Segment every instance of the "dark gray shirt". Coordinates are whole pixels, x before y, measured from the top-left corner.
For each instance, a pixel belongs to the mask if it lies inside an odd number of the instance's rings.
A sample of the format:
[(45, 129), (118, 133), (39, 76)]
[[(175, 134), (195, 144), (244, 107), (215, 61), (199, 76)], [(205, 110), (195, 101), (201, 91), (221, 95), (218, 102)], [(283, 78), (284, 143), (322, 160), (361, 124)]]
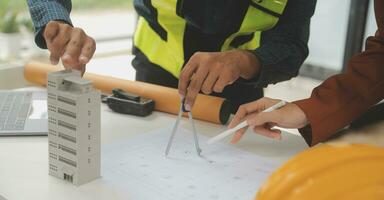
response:
[[(259, 74), (251, 80), (243, 81), (258, 87), (265, 87), (269, 84), (274, 84), (291, 78), (297, 76), (300, 67), (308, 55), (308, 45), (310, 21), (315, 9), (316, 0), (289, 0), (285, 9), (279, 21), (275, 27), (269, 30), (262, 32), (260, 46), (251, 52), (258, 57), (261, 63), (261, 69)], [(49, 21), (56, 20), (60, 20), (72, 25), (70, 18), (71, 4), (71, 0), (28, 0), (29, 9), (34, 23), (36, 36), (35, 39), (37, 45), (42, 48), (46, 48), (45, 40), (41, 37), (45, 26)]]

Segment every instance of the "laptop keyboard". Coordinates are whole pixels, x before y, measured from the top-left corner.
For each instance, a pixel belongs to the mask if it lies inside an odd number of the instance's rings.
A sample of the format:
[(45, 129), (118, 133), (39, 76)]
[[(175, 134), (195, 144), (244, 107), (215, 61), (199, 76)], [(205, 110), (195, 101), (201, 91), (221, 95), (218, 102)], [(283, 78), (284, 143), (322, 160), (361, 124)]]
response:
[(23, 130), (24, 128), (25, 122), (28, 117), (29, 112), (32, 102), (32, 92), (0, 92), (0, 130)]

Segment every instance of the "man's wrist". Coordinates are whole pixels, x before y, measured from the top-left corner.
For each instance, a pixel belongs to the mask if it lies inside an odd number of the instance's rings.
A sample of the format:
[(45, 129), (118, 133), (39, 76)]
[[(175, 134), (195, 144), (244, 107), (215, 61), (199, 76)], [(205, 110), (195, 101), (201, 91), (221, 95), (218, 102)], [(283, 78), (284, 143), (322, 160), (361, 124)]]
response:
[(240, 75), (241, 78), (246, 79), (250, 79), (254, 77), (259, 73), (260, 69), (260, 63), (259, 59), (255, 55), (248, 51), (244, 50), (235, 50), (239, 52), (239, 56), (235, 59), (239, 59)]

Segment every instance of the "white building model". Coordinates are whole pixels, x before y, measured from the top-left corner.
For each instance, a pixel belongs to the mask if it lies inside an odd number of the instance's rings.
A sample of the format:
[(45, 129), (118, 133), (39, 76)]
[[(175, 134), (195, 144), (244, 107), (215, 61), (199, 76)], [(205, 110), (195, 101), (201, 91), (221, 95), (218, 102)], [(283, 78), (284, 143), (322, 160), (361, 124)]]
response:
[(58, 178), (66, 180), (76, 185), (80, 185), (100, 177), (100, 96), (100, 92), (93, 89), (92, 82), (81, 78), (80, 72), (73, 70), (64, 70), (61, 71), (49, 73), (47, 86), (48, 96), (48, 124), (49, 132), (48, 136), (49, 144), (49, 174)]

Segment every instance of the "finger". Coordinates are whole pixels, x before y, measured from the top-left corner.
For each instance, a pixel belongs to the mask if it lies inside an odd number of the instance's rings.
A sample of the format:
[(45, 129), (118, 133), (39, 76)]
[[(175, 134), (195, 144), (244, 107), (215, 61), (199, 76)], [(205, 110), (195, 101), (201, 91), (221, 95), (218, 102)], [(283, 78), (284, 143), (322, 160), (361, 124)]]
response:
[[(245, 105), (241, 105), (235, 115), (228, 127), (228, 128), (232, 128), (236, 126), (245, 118), (247, 114), (247, 109), (246, 111)], [(231, 141), (232, 144), (234, 144), (238, 142), (244, 134), (247, 129), (247, 127), (244, 128), (239, 130), (238, 130), (233, 137)]]
[(279, 140), (281, 140), (281, 131), (276, 129), (271, 129), (267, 127), (257, 126), (253, 128), (253, 131), (257, 134), (258, 134), (271, 138)]
[(187, 92), (185, 99), (185, 105), (187, 110), (191, 110), (194, 104), (196, 97), (201, 89), (203, 82), (208, 74), (208, 68), (206, 67), (199, 67), (199, 68), (196, 72), (188, 87)]
[(213, 91), (217, 93), (222, 93), (223, 89), (224, 91), (225, 86), (229, 84), (229, 82), (228, 82), (224, 79), (223, 78), (219, 78), (216, 82), (213, 88)]
[(47, 47), (50, 52), (50, 60), (52, 64), (56, 65), (59, 61), (59, 60), (62, 55), (67, 43), (68, 43), (70, 38), (69, 33), (70, 35), (71, 27), (68, 25), (55, 23), (51, 25), (52, 28), (46, 30), (45, 33), (46, 37), (50, 39), (46, 39), (47, 43)]
[(233, 83), (233, 76), (229, 71), (225, 71), (221, 73), (213, 88), (213, 92), (214, 91), (218, 93), (221, 93), (227, 85), (231, 84), (232, 81)]
[(234, 135), (231, 140), (231, 143), (234, 144), (238, 142), (242, 137), (245, 133), (248, 128), (249, 127), (244, 127), (246, 128), (243, 128), (237, 131)]
[(236, 126), (244, 119), (247, 114), (246, 104), (244, 104), (240, 106), (237, 111), (235, 115), (232, 120), (228, 126), (228, 128), (232, 128)]
[[(241, 120), (240, 118), (239, 121), (239, 122), (235, 125), (231, 125), (234, 126), (235, 126), (240, 123), (240, 121), (243, 121), (248, 119), (251, 118), (255, 117), (258, 114), (256, 113), (250, 113), (252, 114), (246, 113), (246, 109), (244, 113), (244, 115)], [(245, 132), (249, 126), (245, 127), (247, 128), (243, 128), (237, 131), (235, 134), (234, 138), (238, 138), (237, 137), (240, 139), (241, 137)], [(235, 139), (236, 143), (238, 140)]]
[(86, 65), (80, 63), (74, 64), (70, 64), (66, 63), (66, 64), (63, 63), (65, 69), (72, 69), (77, 70), (81, 72), (81, 76), (82, 75), (85, 73)]
[(82, 29), (76, 28), (72, 31), (72, 33), (71, 38), (69, 42), (66, 47), (64, 55), (62, 57), (63, 64), (66, 66), (71, 66), (69, 65), (75, 66), (79, 65), (79, 58), (84, 42), (85, 35)]
[(81, 74), (82, 76), (85, 72), (86, 65), (79, 63), (75, 65), (69, 65), (64, 68), (67, 69), (73, 69), (77, 70), (81, 72)]
[(206, 79), (205, 79), (201, 88), (201, 91), (205, 94), (211, 94), (214, 86), (216, 82), (218, 79), (219, 75), (218, 73), (214, 71), (210, 71)]
[(191, 79), (192, 75), (194, 74), (198, 67), (199, 60), (199, 54), (195, 53), (189, 60), (181, 72), (180, 77), (179, 75), (178, 89), (179, 95), (183, 98), (185, 97), (187, 92), (187, 88)]
[(77, 66), (76, 65), (76, 69), (80, 71), (82, 76), (84, 75), (82, 74), (84, 74), (86, 69), (86, 65), (85, 64), (81, 64)]
[(45, 28), (44, 33), (44, 37), (47, 43), (52, 41), (52, 40), (59, 32), (59, 26), (60, 24), (58, 22), (52, 21), (48, 23)]
[[(244, 104), (240, 106), (239, 106), (238, 110), (235, 115), (228, 127), (231, 128), (235, 127), (238, 124), (242, 121), (243, 121), (246, 116), (248, 120), (254, 116), (253, 114), (257, 114), (258, 112), (258, 110), (265, 108), (263, 100), (264, 98), (261, 99), (253, 102), (252, 102)], [(247, 116), (248, 114), (252, 114), (252, 116)]]
[(264, 97), (256, 101), (245, 104), (248, 112), (256, 112), (258, 113), (279, 102), (279, 100), (273, 99), (266, 97)]
[(282, 118), (283, 115), (279, 113), (279, 110), (274, 110), (276, 111), (268, 112), (263, 112), (259, 113), (253, 117), (247, 118), (247, 122), (249, 126), (259, 126), (263, 125), (267, 123), (280, 124), (280, 122)]
[(89, 61), (93, 56), (96, 49), (96, 44), (94, 40), (95, 39), (89, 38), (91, 37), (86, 37), (81, 53), (79, 59), (80, 63), (85, 64), (87, 64)]
[[(241, 106), (240, 106), (235, 116), (231, 122), (229, 126), (231, 128), (235, 127), (237, 125), (242, 121), (247, 120), (248, 125), (249, 124), (249, 120), (258, 117), (259, 114), (254, 112), (252, 112), (251, 107), (252, 109), (251, 104), (245, 104)], [(232, 139), (231, 142), (233, 144), (237, 143), (245, 133), (246, 129), (244, 128), (236, 132), (236, 133)]]

